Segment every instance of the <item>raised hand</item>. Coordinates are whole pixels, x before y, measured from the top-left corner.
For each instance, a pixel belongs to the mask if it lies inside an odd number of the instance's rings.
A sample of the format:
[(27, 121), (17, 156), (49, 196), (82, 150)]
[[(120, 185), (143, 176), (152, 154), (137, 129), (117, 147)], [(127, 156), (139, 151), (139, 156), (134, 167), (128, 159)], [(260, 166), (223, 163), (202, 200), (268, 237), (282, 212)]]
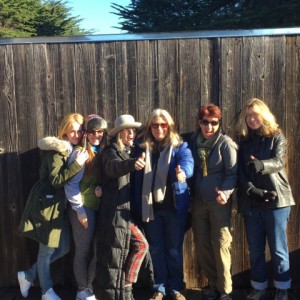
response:
[(176, 173), (176, 177), (179, 183), (182, 183), (186, 181), (186, 175), (184, 171), (184, 170), (181, 169), (180, 165), (177, 165), (176, 170), (175, 168)]
[(83, 166), (87, 159), (88, 159), (89, 155), (87, 150), (82, 149), (82, 150), (78, 152), (75, 160), (80, 166)]
[(134, 167), (135, 165), (135, 168), (137, 171), (140, 170), (144, 168), (146, 163), (145, 162), (145, 153), (144, 151), (141, 155), (141, 157), (139, 157), (136, 161)]
[(250, 159), (250, 160), (247, 165), (249, 169), (250, 170), (254, 170), (255, 173), (257, 173), (261, 172), (264, 168), (263, 162), (260, 160), (259, 160), (253, 156), (251, 154)]

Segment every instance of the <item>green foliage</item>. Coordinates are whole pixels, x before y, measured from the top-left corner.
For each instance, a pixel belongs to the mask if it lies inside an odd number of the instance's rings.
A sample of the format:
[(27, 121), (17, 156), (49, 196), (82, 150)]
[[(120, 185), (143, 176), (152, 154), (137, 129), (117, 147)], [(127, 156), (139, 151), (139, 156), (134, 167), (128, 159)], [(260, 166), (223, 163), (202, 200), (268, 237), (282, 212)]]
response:
[(76, 35), (91, 34), (91, 31), (82, 30), (79, 25), (81, 21), (78, 16), (74, 17), (71, 14), (71, 8), (68, 7), (66, 1), (56, 0), (0, 0), (0, 37), (19, 37), (42, 36), (59, 36)]
[(163, 32), (178, 31), (224, 29), (246, 29), (263, 28), (286, 27), (300, 26), (300, 1), (295, 0), (213, 0), (132, 0), (130, 4), (126, 7), (113, 3), (111, 7), (116, 11), (112, 12), (124, 20), (119, 23), (121, 26), (116, 28), (133, 33), (144, 32)]

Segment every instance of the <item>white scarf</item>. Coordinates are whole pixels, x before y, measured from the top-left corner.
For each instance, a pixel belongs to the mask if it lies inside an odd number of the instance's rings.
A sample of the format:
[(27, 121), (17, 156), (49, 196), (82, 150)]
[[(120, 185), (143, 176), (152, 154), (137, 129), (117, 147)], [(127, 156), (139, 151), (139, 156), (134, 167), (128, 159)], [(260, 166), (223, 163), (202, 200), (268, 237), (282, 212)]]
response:
[(142, 192), (142, 218), (144, 222), (149, 222), (150, 220), (154, 220), (153, 207), (152, 192), (151, 190), (153, 181), (154, 179), (154, 187), (153, 192), (155, 201), (159, 203), (163, 201), (165, 196), (166, 188), (166, 184), (173, 147), (172, 145), (166, 146), (164, 150), (160, 154), (157, 164), (155, 178), (153, 179), (153, 172), (152, 170), (151, 155), (148, 144), (146, 144), (145, 162), (143, 183)]

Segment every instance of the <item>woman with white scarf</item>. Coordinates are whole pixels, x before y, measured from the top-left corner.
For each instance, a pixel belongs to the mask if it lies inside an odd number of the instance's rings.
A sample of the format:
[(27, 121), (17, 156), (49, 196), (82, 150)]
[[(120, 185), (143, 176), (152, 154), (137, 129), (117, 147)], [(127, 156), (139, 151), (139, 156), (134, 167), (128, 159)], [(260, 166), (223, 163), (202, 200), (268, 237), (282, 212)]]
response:
[(151, 114), (146, 124), (143, 139), (142, 145), (145, 151), (145, 165), (143, 177), (142, 192), (142, 217), (144, 224), (147, 239), (149, 243), (154, 272), (154, 289), (155, 293), (151, 299), (156, 300), (161, 300), (166, 295), (170, 295), (172, 299), (185, 300), (185, 297), (181, 293), (183, 286), (183, 259), (182, 250), (187, 212), (190, 205), (189, 200), (189, 192), (186, 179), (192, 176), (194, 164), (191, 152), (187, 145), (181, 138), (176, 131), (174, 122), (168, 111), (161, 109), (156, 109)]

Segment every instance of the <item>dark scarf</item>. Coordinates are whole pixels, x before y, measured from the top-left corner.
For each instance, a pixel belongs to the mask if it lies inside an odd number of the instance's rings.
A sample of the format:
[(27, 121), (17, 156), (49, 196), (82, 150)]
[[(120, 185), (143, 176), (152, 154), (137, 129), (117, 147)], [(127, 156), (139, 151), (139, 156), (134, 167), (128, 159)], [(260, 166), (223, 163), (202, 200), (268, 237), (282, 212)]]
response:
[(217, 131), (213, 137), (209, 139), (205, 139), (205, 138), (200, 130), (196, 140), (197, 150), (198, 155), (200, 159), (202, 172), (203, 172), (203, 176), (207, 176), (208, 174), (208, 157), (211, 150), (219, 134)]

